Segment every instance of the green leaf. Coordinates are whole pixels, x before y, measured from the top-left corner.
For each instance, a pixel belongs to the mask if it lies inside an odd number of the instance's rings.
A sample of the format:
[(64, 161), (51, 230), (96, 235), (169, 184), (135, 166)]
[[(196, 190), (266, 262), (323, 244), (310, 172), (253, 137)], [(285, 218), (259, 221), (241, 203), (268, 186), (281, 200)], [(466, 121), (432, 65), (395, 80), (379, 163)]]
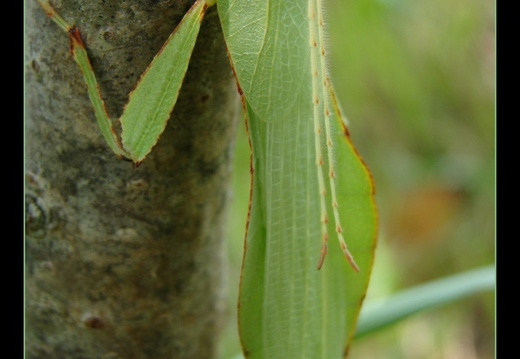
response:
[(356, 337), (360, 337), (371, 333), (421, 311), (439, 306), (474, 294), (481, 291), (492, 290), (495, 286), (495, 270), (494, 266), (488, 266), (434, 281), (408, 289), (404, 290), (385, 299), (367, 303), (361, 313), (359, 323), (356, 332)]
[[(373, 186), (369, 173), (350, 142), (323, 69), (324, 60), (310, 45), (311, 34), (318, 34), (317, 25), (309, 16), (308, 1), (282, 1), (221, 0), (217, 3), (230, 58), (243, 94), (244, 107), (247, 115), (252, 148), (253, 186), (239, 301), (239, 324), (241, 340), (246, 358), (256, 359), (267, 358), (343, 358), (350, 339), (353, 335), (357, 318), (367, 287), (373, 261), (377, 228)], [(337, 242), (332, 203), (333, 183), (336, 188), (339, 213), (345, 239), (361, 270), (358, 274), (349, 266)], [(329, 234), (328, 253), (321, 271), (317, 269), (321, 254), (323, 229), (322, 220), (324, 212), (328, 213), (329, 221), (325, 231)], [(323, 154), (324, 166), (317, 166), (317, 153)], [(329, 168), (334, 168), (336, 179), (328, 180)], [(318, 135), (315, 130), (318, 122), (323, 129), (323, 135)], [(332, 147), (327, 146), (325, 132), (330, 134)], [(320, 96), (319, 106), (314, 102), (315, 92)], [(327, 106), (331, 113), (328, 117), (324, 115)], [(322, 190), (328, 193), (323, 202)]]

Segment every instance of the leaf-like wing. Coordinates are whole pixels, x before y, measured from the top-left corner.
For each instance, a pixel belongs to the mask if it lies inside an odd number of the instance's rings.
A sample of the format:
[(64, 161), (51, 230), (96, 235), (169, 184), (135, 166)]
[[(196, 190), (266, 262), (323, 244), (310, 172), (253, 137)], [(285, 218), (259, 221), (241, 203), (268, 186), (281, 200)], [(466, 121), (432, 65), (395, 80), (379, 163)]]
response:
[[(313, 75), (321, 70), (319, 52), (312, 47), (312, 36), (319, 35), (317, 23), (309, 17), (312, 1), (284, 1), (220, 0), (217, 4), (231, 61), (242, 91), (252, 145), (253, 189), (239, 300), (239, 323), (241, 340), (246, 357), (251, 359), (302, 358), (342, 358), (355, 329), (356, 322), (367, 287), (373, 260), (376, 236), (376, 213), (370, 174), (350, 142), (325, 73)], [(331, 192), (335, 192), (344, 237), (362, 272), (357, 273), (349, 266), (336, 239), (337, 225), (333, 219)], [(331, 214), (324, 231), (329, 235), (328, 254), (321, 270), (317, 270), (322, 244), (324, 213)], [(325, 122), (332, 146), (326, 145)], [(327, 180), (330, 167), (334, 169), (334, 178)], [(330, 110), (325, 117), (325, 103)], [(316, 130), (319, 123), (324, 134)], [(315, 102), (317, 92), (322, 99)], [(328, 192), (323, 202), (322, 192)], [(331, 156), (324, 155), (330, 150)]]

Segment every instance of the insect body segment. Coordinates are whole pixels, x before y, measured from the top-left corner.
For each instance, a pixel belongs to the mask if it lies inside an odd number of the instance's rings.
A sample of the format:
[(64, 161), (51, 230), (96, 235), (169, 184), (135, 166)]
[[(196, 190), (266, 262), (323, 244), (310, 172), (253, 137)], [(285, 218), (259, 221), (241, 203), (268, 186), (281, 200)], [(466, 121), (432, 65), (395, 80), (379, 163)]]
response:
[(330, 123), (331, 119), (331, 111), (329, 105), (329, 96), (328, 92), (331, 87), (330, 82), (327, 76), (324, 41), (323, 18), (322, 7), (314, 0), (308, 0), (308, 7), (309, 31), (309, 43), (311, 50), (311, 58), (313, 115), (315, 132), (316, 162), (318, 171), (318, 181), (319, 185), (321, 218), (322, 244), (321, 255), (318, 264), (318, 270), (322, 267), (327, 252), (328, 232), (327, 226), (328, 218), (325, 197), (327, 193), (324, 177), (324, 163), (322, 151), (322, 121), (325, 128), (325, 139), (327, 156), (329, 185), (330, 191), (333, 215), (336, 226), (336, 231), (341, 249), (353, 269), (359, 272), (359, 269), (348, 249), (342, 234), (342, 229), (339, 216), (338, 204), (336, 196), (335, 179), (332, 132)]

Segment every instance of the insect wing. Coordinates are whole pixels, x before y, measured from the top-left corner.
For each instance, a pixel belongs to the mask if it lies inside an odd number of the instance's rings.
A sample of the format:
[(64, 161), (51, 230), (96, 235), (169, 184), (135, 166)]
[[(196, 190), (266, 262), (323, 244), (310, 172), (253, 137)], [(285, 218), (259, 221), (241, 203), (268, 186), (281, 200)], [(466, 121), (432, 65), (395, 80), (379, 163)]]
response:
[[(322, 6), (308, 1), (282, 1), (220, 0), (217, 4), (230, 58), (243, 94), (244, 107), (247, 115), (252, 148), (253, 186), (239, 301), (239, 324), (242, 344), (247, 358), (342, 358), (354, 329), (368, 283), (374, 250), (375, 232), (375, 209), (370, 176), (345, 134), (329, 85), (325, 85), (325, 73), (319, 82), (312, 77), (321, 68), (312, 66), (311, 33), (318, 34), (318, 25), (309, 15), (310, 6)], [(327, 179), (320, 185), (318, 174), (322, 171), (328, 177), (328, 166), (336, 166), (337, 197), (344, 235), (361, 268), (360, 274), (350, 268), (334, 238), (337, 227), (331, 216), (324, 230), (330, 235), (327, 258), (321, 270), (316, 270), (323, 232), (323, 213), (334, 213), (330, 196), (332, 182)], [(325, 154), (328, 149), (325, 136), (317, 137), (316, 122), (324, 123), (323, 96), (327, 96), (332, 110), (329, 119), (335, 160), (331, 162)], [(316, 92), (323, 94), (318, 110), (314, 98)], [(320, 200), (321, 192), (329, 192), (326, 203)], [(346, 219), (361, 207), (363, 214)], [(319, 159), (323, 162), (323, 170), (316, 165)], [(322, 146), (323, 156), (316, 148)], [(355, 226), (350, 226), (356, 220), (361, 221)]]

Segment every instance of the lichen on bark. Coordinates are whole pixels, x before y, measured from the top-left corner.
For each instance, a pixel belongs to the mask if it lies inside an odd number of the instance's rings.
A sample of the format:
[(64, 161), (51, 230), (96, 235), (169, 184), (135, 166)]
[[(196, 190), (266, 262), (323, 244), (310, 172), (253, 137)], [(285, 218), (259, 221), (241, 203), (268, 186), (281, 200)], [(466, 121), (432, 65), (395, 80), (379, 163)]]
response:
[[(206, 14), (188, 72), (171, 120), (154, 150), (137, 169), (116, 157), (104, 142), (97, 126), (80, 72), (70, 55), (67, 35), (47, 18), (35, 0), (26, 0), (26, 314), (26, 358), (108, 358), (113, 359), (212, 358), (216, 355), (218, 337), (224, 318), (225, 263), (224, 250), (226, 210), (230, 195), (231, 160), (238, 104), (236, 90), (227, 58), (215, 7), (210, 8)], [(118, 118), (128, 95), (143, 70), (193, 2), (182, 0), (156, 1), (107, 1), (62, 0), (53, 3), (59, 13), (81, 29), (111, 117)]]

